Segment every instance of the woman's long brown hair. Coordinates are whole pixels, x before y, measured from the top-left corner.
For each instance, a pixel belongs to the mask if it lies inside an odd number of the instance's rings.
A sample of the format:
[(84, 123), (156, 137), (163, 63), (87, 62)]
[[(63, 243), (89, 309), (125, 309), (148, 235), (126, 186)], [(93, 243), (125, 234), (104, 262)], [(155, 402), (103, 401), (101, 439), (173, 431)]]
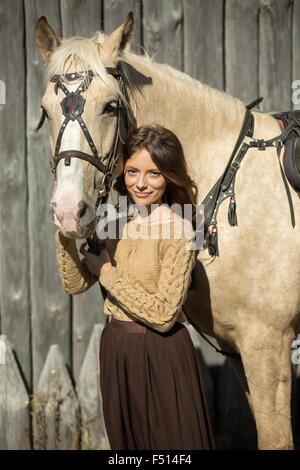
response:
[[(176, 203), (180, 205), (183, 213), (184, 209), (184, 204), (192, 204), (192, 216), (194, 228), (195, 228), (196, 209), (198, 194), (198, 189), (195, 183), (189, 175), (185, 158), (182, 146), (176, 135), (170, 130), (158, 125), (153, 125), (149, 126), (142, 126), (128, 136), (124, 149), (123, 154), (124, 169), (126, 161), (138, 150), (145, 149), (149, 152), (153, 161), (167, 182), (166, 190), (162, 200), (170, 206)], [(121, 195), (128, 195), (124, 177), (124, 171), (123, 171), (114, 184), (114, 188)]]

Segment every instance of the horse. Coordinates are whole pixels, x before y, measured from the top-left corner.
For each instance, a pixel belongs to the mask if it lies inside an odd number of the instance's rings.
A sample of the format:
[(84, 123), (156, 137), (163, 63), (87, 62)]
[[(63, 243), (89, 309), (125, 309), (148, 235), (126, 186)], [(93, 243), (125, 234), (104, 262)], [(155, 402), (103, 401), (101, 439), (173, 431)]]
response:
[[(74, 37), (60, 40), (45, 18), (41, 17), (36, 24), (35, 35), (37, 45), (44, 59), (48, 64), (45, 93), (42, 99), (43, 114), (49, 118), (50, 145), (55, 161), (56, 180), (50, 204), (54, 222), (67, 237), (87, 238), (95, 231), (96, 209), (103, 182), (104, 167), (112, 153), (116, 158), (116, 130), (125, 133), (117, 126), (120, 109), (132, 112), (127, 124), (134, 120), (136, 126), (156, 123), (172, 130), (179, 138), (183, 146), (189, 172), (198, 186), (200, 203), (223, 172), (239, 134), (245, 114), (245, 104), (240, 100), (200, 82), (167, 65), (156, 63), (147, 56), (130, 52), (130, 46), (134, 33), (134, 17), (130, 12), (124, 23), (109, 35), (97, 31), (92, 38)], [(259, 449), (293, 449), (291, 422), (291, 343), (300, 330), (300, 234), (290, 223), (288, 206), (275, 148), (269, 147), (263, 153), (257, 148), (250, 148), (237, 175), (235, 191), (238, 202), (239, 226), (232, 227), (228, 224), (225, 204), (220, 206), (218, 218), (220, 255), (212, 260), (206, 249), (199, 250), (193, 276), (194, 288), (190, 290), (184, 306), (189, 321), (196, 330), (215, 338), (222, 349), (232, 354), (229, 360), (246, 394), (256, 425)], [(66, 112), (60, 103), (83, 83), (80, 72), (91, 70), (93, 78), (83, 88), (80, 96), (86, 99), (80, 110), (83, 123), (70, 119), (61, 136), (64, 120), (79, 104), (72, 100)], [(280, 133), (279, 123), (273, 116), (254, 110), (254, 139), (270, 139)], [(291, 194), (296, 221), (300, 223), (300, 203), (296, 191)], [(121, 157), (115, 159), (110, 173), (118, 176), (123, 169)], [(67, 158), (69, 149), (79, 158)]]

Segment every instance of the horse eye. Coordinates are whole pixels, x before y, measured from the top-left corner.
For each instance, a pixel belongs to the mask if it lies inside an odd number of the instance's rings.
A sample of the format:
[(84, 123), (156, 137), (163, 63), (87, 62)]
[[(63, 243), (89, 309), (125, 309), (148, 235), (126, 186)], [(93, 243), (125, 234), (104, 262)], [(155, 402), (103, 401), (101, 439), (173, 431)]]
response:
[(117, 103), (113, 101), (112, 101), (108, 103), (104, 106), (103, 114), (111, 114), (116, 115), (117, 111)]

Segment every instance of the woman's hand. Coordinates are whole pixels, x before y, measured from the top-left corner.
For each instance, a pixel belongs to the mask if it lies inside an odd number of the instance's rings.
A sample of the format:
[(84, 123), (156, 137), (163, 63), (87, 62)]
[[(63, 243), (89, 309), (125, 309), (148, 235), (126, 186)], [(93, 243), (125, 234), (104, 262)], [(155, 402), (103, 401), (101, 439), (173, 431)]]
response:
[(100, 255), (96, 255), (85, 250), (85, 246), (88, 244), (85, 241), (80, 248), (80, 253), (85, 256), (82, 260), (83, 263), (85, 263), (89, 271), (94, 274), (98, 277), (102, 274), (108, 269), (112, 266), (108, 251), (104, 248), (101, 250)]

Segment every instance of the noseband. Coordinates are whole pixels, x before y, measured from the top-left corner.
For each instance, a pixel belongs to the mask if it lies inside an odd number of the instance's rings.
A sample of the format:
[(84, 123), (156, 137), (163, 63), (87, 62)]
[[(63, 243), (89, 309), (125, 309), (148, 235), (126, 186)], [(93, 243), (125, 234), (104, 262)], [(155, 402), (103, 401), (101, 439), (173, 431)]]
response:
[[(55, 147), (55, 153), (52, 160), (50, 159), (50, 167), (56, 178), (56, 169), (60, 160), (64, 159), (65, 166), (70, 166), (71, 162), (71, 158), (79, 158), (86, 161), (103, 173), (103, 176), (96, 203), (96, 210), (101, 199), (108, 195), (112, 182), (112, 172), (118, 158), (117, 153), (120, 143), (124, 144), (127, 135), (131, 126), (135, 128), (135, 119), (131, 108), (121, 72), (118, 68), (106, 68), (107, 72), (117, 79), (119, 83), (121, 94), (126, 98), (128, 105), (128, 110), (125, 106), (120, 97), (118, 97), (117, 107), (116, 111), (117, 119), (112, 147), (108, 153), (103, 157), (99, 155), (95, 145), (82, 117), (86, 100), (80, 94), (87, 90), (94, 76), (92, 70), (61, 75), (54, 75), (50, 81), (55, 83), (54, 90), (57, 95), (59, 87), (64, 92), (65, 96), (60, 104), (65, 118), (59, 131)], [(73, 121), (77, 120), (92, 152), (92, 155), (76, 150), (67, 150), (60, 152), (61, 142), (63, 134), (69, 121)], [(79, 79), (83, 79), (75, 92), (69, 92), (63, 82), (66, 81), (74, 81)], [(42, 106), (42, 113), (36, 132), (41, 128), (47, 116), (46, 110)], [(122, 123), (124, 130), (126, 135), (122, 135), (121, 128)], [(107, 166), (102, 162), (107, 159)]]

